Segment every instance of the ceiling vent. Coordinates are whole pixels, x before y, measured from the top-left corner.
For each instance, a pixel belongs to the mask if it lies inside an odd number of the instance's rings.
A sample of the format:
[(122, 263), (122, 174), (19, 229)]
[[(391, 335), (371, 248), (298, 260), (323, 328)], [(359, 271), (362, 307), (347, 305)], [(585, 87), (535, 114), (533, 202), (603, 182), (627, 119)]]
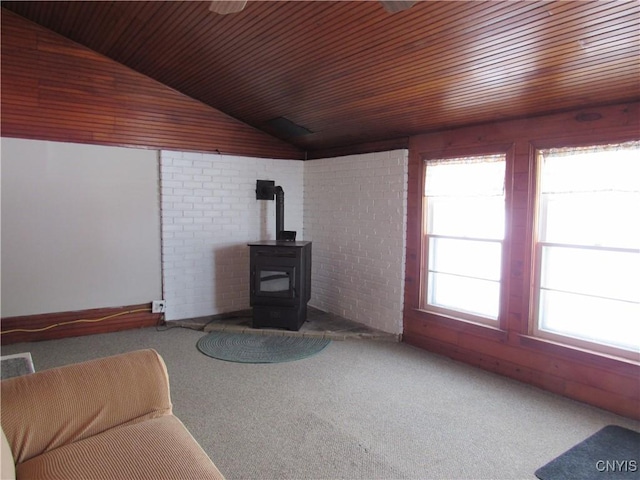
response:
[(267, 121), (263, 124), (263, 128), (266, 132), (283, 139), (290, 139), (315, 133), (310, 130), (302, 126), (298, 125), (284, 117), (277, 117)]

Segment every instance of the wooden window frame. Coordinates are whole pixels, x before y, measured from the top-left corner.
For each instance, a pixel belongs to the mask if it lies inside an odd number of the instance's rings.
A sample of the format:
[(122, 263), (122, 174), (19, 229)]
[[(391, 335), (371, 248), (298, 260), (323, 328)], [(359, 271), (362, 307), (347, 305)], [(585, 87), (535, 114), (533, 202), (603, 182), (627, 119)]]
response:
[[(552, 148), (576, 148), (619, 143), (625, 142), (601, 142), (587, 141), (581, 142), (541, 147), (536, 145), (532, 149), (533, 172), (535, 185), (533, 192), (533, 216), (531, 224), (531, 268), (529, 312), (527, 325), (528, 329), (528, 334), (532, 337), (548, 341), (571, 348), (576, 348), (598, 354), (621, 358), (636, 362), (640, 362), (640, 354), (636, 351), (620, 348), (602, 343), (579, 338), (566, 334), (556, 333), (540, 328), (539, 323), (539, 310), (542, 268), (542, 250), (545, 245), (553, 245), (552, 243), (538, 241), (540, 226), (541, 215), (540, 211), (543, 207), (540, 192), (540, 181), (542, 170), (538, 152)], [(594, 249), (611, 251), (612, 250), (628, 251), (630, 249), (618, 248), (602, 248), (594, 247)], [(574, 248), (585, 248), (576, 244)]]
[[(419, 309), (424, 312), (444, 317), (454, 321), (460, 321), (483, 327), (486, 326), (501, 329), (501, 320), (504, 316), (505, 303), (504, 299), (505, 293), (504, 281), (505, 275), (505, 247), (507, 207), (507, 172), (509, 161), (509, 154), (511, 146), (500, 145), (493, 149), (489, 149), (485, 151), (456, 155), (456, 151), (450, 152), (445, 156), (427, 155), (422, 156), (422, 169), (421, 173), (422, 179), (422, 197), (421, 234), (420, 243), (421, 247), (420, 264)], [(501, 240), (486, 240), (492, 242), (499, 243), (501, 247), (501, 272), (498, 316), (494, 319), (459, 310), (431, 305), (427, 302), (429, 245), (429, 238), (442, 238), (438, 235), (431, 235), (427, 234), (428, 196), (424, 195), (428, 160), (443, 160), (470, 157), (494, 156), (495, 155), (503, 155), (505, 164), (505, 185), (504, 192), (505, 234)], [(469, 238), (468, 240), (484, 241), (484, 239)]]
[[(529, 330), (534, 269), (533, 256), (533, 225), (537, 183), (534, 171), (535, 149), (577, 146), (588, 144), (620, 143), (637, 139), (640, 120), (640, 101), (636, 101), (557, 113), (538, 117), (475, 125), (413, 136), (409, 140), (405, 284), (402, 340), (407, 343), (536, 386), (631, 418), (640, 419), (640, 362), (575, 346), (570, 346), (550, 339), (533, 336)], [(483, 325), (450, 317), (444, 314), (424, 311), (420, 307), (422, 248), (424, 173), (424, 159), (480, 155), (499, 151), (500, 146), (508, 151), (505, 187), (505, 199), (507, 208), (503, 271), (505, 275), (502, 280), (507, 293), (502, 300), (505, 304), (498, 326)]]

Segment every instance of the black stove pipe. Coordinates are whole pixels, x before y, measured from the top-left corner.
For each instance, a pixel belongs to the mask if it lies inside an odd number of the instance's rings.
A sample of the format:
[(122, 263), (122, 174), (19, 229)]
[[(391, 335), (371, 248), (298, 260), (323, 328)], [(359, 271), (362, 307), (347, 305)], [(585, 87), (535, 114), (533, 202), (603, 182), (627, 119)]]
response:
[(280, 240), (282, 236), (281, 232), (284, 230), (284, 192), (281, 186), (275, 186), (274, 191), (276, 202), (276, 240)]

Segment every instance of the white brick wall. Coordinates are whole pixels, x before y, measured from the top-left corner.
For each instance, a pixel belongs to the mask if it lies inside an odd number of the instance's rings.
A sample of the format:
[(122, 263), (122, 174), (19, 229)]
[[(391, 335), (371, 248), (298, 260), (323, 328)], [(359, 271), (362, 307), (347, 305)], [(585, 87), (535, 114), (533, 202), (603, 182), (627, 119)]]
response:
[(389, 152), (316, 160), (305, 162), (304, 189), (305, 198), (304, 219), (304, 238), (313, 241), (313, 264), (311, 305), (387, 332), (398, 334), (402, 332), (402, 320), (405, 256), (408, 151), (403, 149)]
[(249, 308), (249, 250), (246, 244), (251, 241), (273, 239), (275, 235), (275, 201), (260, 201), (255, 198), (256, 179), (273, 180), (285, 190), (285, 229), (298, 231), (298, 239), (303, 239), (303, 181), (304, 163), (299, 161), (275, 160), (185, 152), (161, 151), (160, 165), (162, 238), (163, 296), (167, 303), (166, 320), (172, 320), (204, 316)]
[(273, 239), (275, 234), (275, 202), (255, 200), (255, 184), (258, 179), (273, 180), (285, 190), (285, 229), (298, 231), (298, 239), (313, 240), (312, 298), (310, 305), (397, 335), (402, 332), (407, 176), (407, 150), (300, 162), (166, 151), (161, 152), (161, 173), (163, 292), (167, 305), (166, 320), (199, 317), (249, 308), (249, 259), (247, 243), (256, 240)]

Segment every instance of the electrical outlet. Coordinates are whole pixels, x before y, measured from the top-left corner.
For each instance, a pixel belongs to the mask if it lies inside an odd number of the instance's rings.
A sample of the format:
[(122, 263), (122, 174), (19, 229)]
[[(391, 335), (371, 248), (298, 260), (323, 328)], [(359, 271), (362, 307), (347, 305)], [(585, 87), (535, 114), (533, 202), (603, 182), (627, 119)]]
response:
[(158, 300), (156, 301), (152, 301), (152, 313), (165, 313), (166, 309), (166, 302), (163, 300)]

